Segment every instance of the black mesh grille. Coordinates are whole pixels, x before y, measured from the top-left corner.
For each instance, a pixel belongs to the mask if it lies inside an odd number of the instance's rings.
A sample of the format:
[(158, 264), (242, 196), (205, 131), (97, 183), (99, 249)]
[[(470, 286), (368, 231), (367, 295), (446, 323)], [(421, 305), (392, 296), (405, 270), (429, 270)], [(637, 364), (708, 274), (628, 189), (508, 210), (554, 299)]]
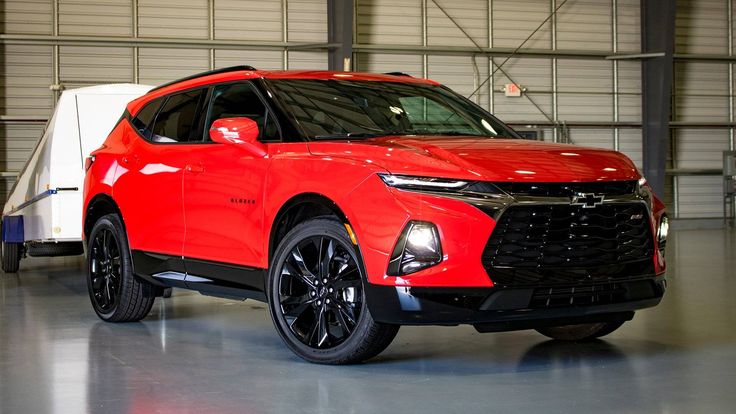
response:
[(639, 203), (609, 203), (590, 208), (573, 205), (516, 205), (509, 208), (501, 215), (483, 253), (482, 263), (494, 282), (501, 286), (539, 286), (619, 280), (653, 273), (653, 245), (646, 207)]
[(605, 181), (607, 182), (565, 183), (536, 183), (514, 182), (498, 182), (492, 183), (508, 194), (515, 195), (549, 197), (569, 197), (579, 193), (593, 193), (606, 196), (634, 194), (636, 186), (636, 181)]

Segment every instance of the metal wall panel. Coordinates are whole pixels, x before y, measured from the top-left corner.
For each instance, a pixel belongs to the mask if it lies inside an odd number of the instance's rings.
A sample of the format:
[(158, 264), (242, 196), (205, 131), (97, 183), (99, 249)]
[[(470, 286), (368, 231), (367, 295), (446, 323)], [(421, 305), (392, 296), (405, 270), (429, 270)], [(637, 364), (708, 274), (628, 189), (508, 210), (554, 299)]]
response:
[(420, 0), (410, 0), (398, 2), (391, 0), (355, 0), (357, 19), (357, 43), (366, 44), (407, 45), (422, 45), (422, 12)]
[(423, 69), (423, 60), (421, 55), (408, 55), (390, 54), (368, 53), (360, 53), (356, 55), (355, 67), (358, 71), (375, 72), (381, 73), (392, 72), (402, 72), (417, 77), (422, 77)]
[(466, 0), (461, 2), (446, 0), (427, 0), (427, 45), (460, 46), (472, 47), (474, 44), (445, 13), (449, 14), (477, 44), (488, 47), (488, 0)]
[(209, 15), (208, 0), (189, 0), (185, 1), (175, 0), (139, 0), (138, 5), (139, 35), (143, 37), (188, 38), (196, 38), (205, 39), (209, 37)]
[(728, 106), (729, 102), (728, 93), (728, 65), (723, 63), (685, 62), (676, 62), (675, 67), (674, 92), (675, 98), (674, 119), (678, 121), (690, 121), (707, 122), (728, 121), (729, 111)]
[(607, 51), (612, 50), (612, 10), (611, 3), (607, 1), (593, 0), (584, 1), (580, 0), (571, 4), (567, 4), (560, 8), (557, 14), (557, 48), (562, 49), (569, 49)]
[(133, 81), (133, 49), (129, 47), (103, 47), (81, 46), (61, 46), (59, 51), (60, 61), (60, 81), (66, 88), (70, 88), (107, 83), (125, 83)]
[(721, 176), (682, 176), (677, 179), (678, 183), (678, 218), (715, 218), (723, 216), (722, 207), (722, 202), (723, 180)]
[(132, 20), (133, 8), (130, 0), (59, 0), (59, 35), (84, 35), (95, 36), (99, 35), (112, 36), (133, 36)]
[(728, 54), (728, 13), (726, 0), (677, 0), (675, 53)]
[(23, 166), (28, 158), (30, 153), (43, 132), (45, 125), (36, 123), (15, 123), (13, 124), (0, 124), (0, 155), (0, 171), (19, 171)]
[(722, 152), (729, 149), (729, 135), (727, 130), (713, 129), (677, 129), (675, 132), (676, 139), (675, 152), (676, 168), (704, 169), (705, 168), (722, 168)]
[[(505, 47), (516, 48), (547, 18), (552, 11), (550, 0), (527, 0), (523, 1), (513, 0), (492, 0), (493, 34), (492, 43), (494, 47)], [(551, 22), (548, 22), (523, 46), (527, 48), (548, 49), (552, 46)]]
[(4, 33), (17, 34), (51, 34), (53, 29), (52, 26), (53, 16), (51, 7), (49, 0), (4, 0), (0, 6), (0, 19)]
[[(523, 95), (527, 95), (549, 115), (553, 114), (552, 101), (552, 63), (550, 59), (533, 59), (527, 58), (521, 59), (513, 58), (503, 65), (503, 70), (508, 74), (522, 87), (528, 89)], [(512, 82), (500, 70), (494, 74), (494, 102), (493, 113), (506, 122), (518, 121), (527, 122), (537, 121), (542, 122), (548, 119), (533, 105), (531, 101), (525, 97), (507, 97), (501, 91), (504, 85)], [(494, 58), (497, 64), (501, 64), (506, 59), (502, 58)], [(553, 136), (548, 133), (548, 137)]]
[(641, 38), (640, 7), (639, 0), (615, 0), (617, 12), (616, 18), (617, 40), (617, 48), (619, 52), (639, 52), (641, 49)]
[[(322, 42), (327, 42), (327, 0), (288, 0), (287, 4), (288, 10), (287, 14), (288, 18), (288, 39), (291, 41), (308, 43), (311, 42), (317, 43)], [(325, 63), (326, 61), (326, 52), (318, 52), (325, 55)]]
[(204, 49), (185, 49), (163, 48), (141, 48), (139, 54), (139, 63), (140, 83), (145, 84), (156, 85), (164, 83), (190, 75), (194, 73), (205, 71), (209, 69), (209, 51)]
[(283, 69), (283, 52), (279, 51), (265, 50), (215, 50), (215, 68), (220, 68), (239, 65), (250, 65), (259, 69), (274, 70), (278, 70)]
[(261, 41), (282, 41), (282, 34), (283, 18), (281, 1), (241, 0), (216, 0), (214, 11), (214, 38), (219, 39), (254, 40)]
[[(482, 75), (488, 73), (488, 60), (481, 57), (477, 58), (474, 63), (472, 56), (437, 55), (428, 56), (428, 74), (430, 78), (440, 83), (450, 85), (457, 92), (467, 97), (473, 92), (487, 75)], [(488, 107), (488, 88), (483, 88), (471, 98), (475, 102), (485, 107)]]
[(619, 151), (628, 156), (636, 165), (640, 170), (643, 166), (642, 149), (642, 132), (640, 128), (632, 129), (627, 128), (619, 130)]
[(0, 73), (0, 114), (8, 116), (39, 116), (44, 117), (50, 115), (53, 105), (53, 94), (49, 89), (49, 85), (53, 83), (52, 46), (20, 45), (4, 45), (3, 50), (3, 69)]
[(618, 99), (619, 121), (626, 122), (641, 122), (642, 113), (641, 80), (641, 62), (635, 61), (622, 61), (618, 63)]
[(570, 139), (574, 144), (589, 147), (595, 147), (600, 148), (613, 149), (613, 131), (610, 129), (597, 129), (575, 128), (570, 130)]
[(558, 61), (559, 120), (568, 121), (595, 121), (600, 122), (613, 121), (613, 75), (612, 62), (596, 60), (578, 60), (567, 59)]

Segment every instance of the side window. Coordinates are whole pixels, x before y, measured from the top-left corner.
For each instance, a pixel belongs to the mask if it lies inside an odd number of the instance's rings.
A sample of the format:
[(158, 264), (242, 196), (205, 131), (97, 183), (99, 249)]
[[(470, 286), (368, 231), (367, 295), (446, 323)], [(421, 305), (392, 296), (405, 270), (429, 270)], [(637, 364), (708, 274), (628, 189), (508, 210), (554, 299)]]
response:
[(131, 121), (132, 124), (141, 135), (147, 139), (150, 139), (151, 135), (151, 130), (154, 118), (165, 98), (164, 96), (153, 100), (143, 107)]
[(247, 117), (253, 120), (258, 124), (260, 133), (259, 139), (268, 141), (280, 139), (279, 129), (273, 116), (269, 111), (256, 92), (251, 84), (247, 83), (233, 83), (235, 84), (220, 85), (215, 87), (213, 91), (207, 120), (205, 127), (206, 135), (209, 141), (209, 130), (214, 121), (222, 118)]
[(155, 142), (166, 143), (195, 141), (202, 139), (198, 134), (197, 122), (198, 116), (198, 107), (206, 92), (205, 88), (192, 91), (176, 94), (170, 96), (156, 117), (150, 139)]

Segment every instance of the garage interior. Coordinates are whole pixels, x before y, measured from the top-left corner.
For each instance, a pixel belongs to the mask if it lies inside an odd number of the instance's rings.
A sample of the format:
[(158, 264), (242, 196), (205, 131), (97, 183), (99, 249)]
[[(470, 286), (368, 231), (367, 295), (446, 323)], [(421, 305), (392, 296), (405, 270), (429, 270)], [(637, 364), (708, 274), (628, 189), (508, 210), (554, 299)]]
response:
[[(673, 229), (667, 248), (667, 293), (659, 307), (638, 312), (635, 319), (604, 340), (569, 344), (548, 340), (532, 331), (480, 334), (471, 327), (403, 327), (394, 343), (379, 357), (357, 366), (335, 367), (311, 365), (288, 352), (274, 330), (265, 305), (254, 301), (237, 302), (176, 290), (170, 299), (157, 298), (152, 314), (141, 323), (107, 324), (97, 318), (88, 303), (84, 257), (24, 260), (17, 274), (0, 274), (0, 413), (85, 412), (445, 412), (493, 410), (504, 412), (732, 412), (736, 399), (732, 386), (736, 375), (736, 306), (731, 299), (736, 261), (733, 198), (725, 197), (735, 178), (725, 175), (724, 151), (735, 151), (734, 50), (736, 5), (733, 0), (470, 0), (459, 2), (444, 0), (268, 0), (5, 0), (0, 8), (0, 196), (4, 200), (37, 141), (62, 90), (108, 83), (160, 84), (198, 72), (246, 63), (260, 69), (317, 69), (397, 72), (433, 79), (468, 97), (532, 139), (614, 149), (631, 157), (666, 204)], [(510, 85), (518, 86), (521, 96), (511, 96)]]

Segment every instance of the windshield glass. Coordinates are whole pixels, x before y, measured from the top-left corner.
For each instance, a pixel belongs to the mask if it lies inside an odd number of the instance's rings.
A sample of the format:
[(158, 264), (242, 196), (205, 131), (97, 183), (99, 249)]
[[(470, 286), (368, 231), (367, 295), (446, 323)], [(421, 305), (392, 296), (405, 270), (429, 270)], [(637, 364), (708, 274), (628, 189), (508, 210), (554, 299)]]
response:
[(515, 133), (481, 108), (445, 88), (430, 85), (389, 82), (298, 79), (279, 79), (270, 81), (286, 108), (311, 139), (357, 139), (387, 135), (461, 135), (518, 138)]

